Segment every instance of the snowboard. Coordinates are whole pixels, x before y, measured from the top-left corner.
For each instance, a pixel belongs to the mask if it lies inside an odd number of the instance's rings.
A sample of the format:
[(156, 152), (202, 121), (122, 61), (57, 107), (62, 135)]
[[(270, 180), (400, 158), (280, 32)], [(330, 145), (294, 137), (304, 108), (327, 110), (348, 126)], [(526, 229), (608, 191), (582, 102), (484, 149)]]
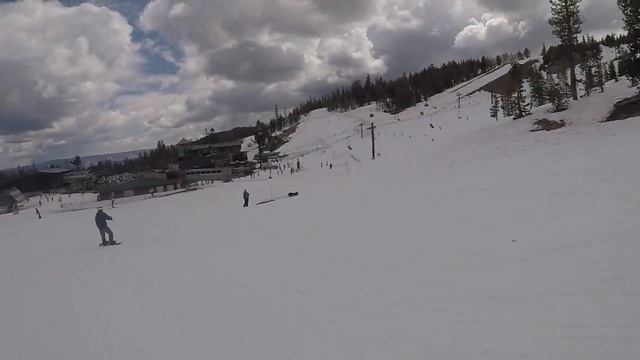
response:
[(104, 245), (101, 243), (100, 242), (99, 247), (107, 247), (120, 245), (123, 243), (121, 242), (117, 242), (113, 244), (108, 244)]

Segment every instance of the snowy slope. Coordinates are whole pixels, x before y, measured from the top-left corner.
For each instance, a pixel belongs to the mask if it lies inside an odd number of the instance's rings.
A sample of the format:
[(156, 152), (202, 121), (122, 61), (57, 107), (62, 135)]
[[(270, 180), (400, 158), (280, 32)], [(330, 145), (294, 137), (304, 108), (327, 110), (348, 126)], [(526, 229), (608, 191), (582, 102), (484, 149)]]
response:
[[(552, 115), (566, 119), (570, 126), (553, 133), (529, 133), (535, 118), (553, 117), (540, 109), (528, 119), (496, 121), (488, 117), (489, 94), (478, 92), (464, 98), (460, 110), (453, 90), (394, 117), (368, 107), (340, 115), (318, 110), (307, 117), (285, 149), (291, 164), (300, 158), (303, 172), (242, 180), (175, 196), (122, 203), (106, 211), (115, 218), (112, 227), (123, 246), (99, 249), (92, 211), (58, 212), (56, 203), (45, 204), (44, 219), (38, 222), (32, 210), (0, 217), (0, 358), (5, 359), (437, 359), (496, 359), (629, 360), (640, 354), (640, 289), (637, 233), (640, 222), (640, 197), (636, 185), (640, 167), (640, 119), (601, 124), (597, 122), (614, 99), (633, 93), (623, 82), (608, 85), (606, 93), (575, 103), (567, 113)], [(372, 162), (369, 137), (361, 139), (358, 124), (376, 122), (378, 159)], [(255, 202), (278, 198), (294, 190), (301, 196), (256, 206)], [(243, 210), (241, 192), (246, 188), (251, 194), (251, 207)], [(328, 161), (334, 165), (332, 171), (320, 164)]]
[(611, 61), (616, 60), (617, 56), (615, 48), (605, 46), (601, 46), (603, 58), (603, 62), (607, 63)]

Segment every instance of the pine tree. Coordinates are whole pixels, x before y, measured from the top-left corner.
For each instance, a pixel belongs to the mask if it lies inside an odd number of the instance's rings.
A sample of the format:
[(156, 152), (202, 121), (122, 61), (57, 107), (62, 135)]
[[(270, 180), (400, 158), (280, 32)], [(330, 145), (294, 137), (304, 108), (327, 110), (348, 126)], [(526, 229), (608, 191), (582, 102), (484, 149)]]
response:
[(549, 100), (553, 106), (553, 112), (560, 112), (566, 110), (568, 106), (568, 96), (566, 80), (566, 73), (562, 72), (559, 76), (559, 81), (557, 81), (550, 75), (548, 75), (547, 82), (547, 95)]
[(611, 80), (618, 81), (618, 77), (616, 67), (614, 61), (610, 61), (609, 64), (608, 68), (609, 78)]
[(524, 85), (523, 81), (520, 81), (520, 85), (518, 89), (515, 94), (514, 103), (515, 111), (514, 116), (514, 120), (522, 118), (526, 116), (530, 115), (529, 109), (530, 105), (527, 101), (527, 98), (524, 92)]
[(589, 61), (585, 59), (585, 61), (580, 64), (580, 68), (583, 74), (584, 78), (584, 86), (585, 96), (590, 96), (592, 91), (592, 90), (595, 86), (593, 71), (591, 65)]
[(394, 89), (396, 110), (402, 110), (411, 107), (415, 105), (415, 98), (413, 90), (409, 81), (405, 73), (401, 78), (395, 81), (393, 88)]
[(630, 58), (624, 66), (628, 71), (628, 73), (632, 78), (637, 79), (640, 77), (640, 1), (636, 0), (618, 0), (618, 5), (623, 15), (624, 27), (627, 31), (627, 40)]
[(567, 75), (566, 71), (561, 71), (558, 75), (559, 84), (561, 85), (561, 90), (566, 100), (568, 100), (572, 94), (571, 93), (569, 76)]
[(511, 75), (517, 86), (517, 88), (515, 92), (515, 96), (513, 100), (513, 113), (514, 119), (519, 119), (528, 115), (529, 113), (528, 109), (529, 107), (526, 96), (524, 93), (524, 76), (522, 66), (518, 64), (514, 64), (513, 68), (511, 70)]
[(498, 121), (500, 106), (500, 100), (498, 96), (492, 93), (491, 94), (491, 101), (492, 105), (490, 111), (490, 116)]
[(76, 169), (79, 169), (82, 165), (82, 158), (81, 160), (80, 156), (75, 156), (74, 158), (70, 163), (75, 166)]
[(603, 93), (604, 89), (605, 77), (603, 69), (603, 58), (601, 46), (597, 45), (593, 54), (592, 60), (595, 67), (595, 74), (594, 72), (595, 80), (595, 85), (599, 88), (601, 93)]
[(543, 48), (541, 54), (541, 56), (543, 60), (543, 68), (546, 68), (550, 63), (550, 57), (547, 49), (545, 44), (543, 44)]
[(367, 74), (365, 81), (364, 88), (365, 96), (365, 100), (366, 104), (370, 104), (373, 97), (372, 85), (371, 78), (369, 74)]
[(514, 116), (516, 111), (515, 101), (514, 99), (514, 95), (513, 93), (509, 93), (509, 94), (501, 96), (500, 100), (501, 104), (500, 106), (503, 114), (506, 117)]
[(545, 81), (543, 76), (541, 72), (537, 69), (533, 69), (529, 80), (530, 94), (533, 106), (543, 106), (546, 102), (546, 96)]
[(570, 72), (570, 84), (571, 94), (574, 100), (578, 99), (574, 52), (575, 52), (579, 34), (581, 33), (581, 26), (584, 21), (580, 14), (580, 5), (582, 0), (550, 0), (552, 16), (549, 20), (550, 25), (554, 28), (553, 32), (559, 39), (568, 52)]

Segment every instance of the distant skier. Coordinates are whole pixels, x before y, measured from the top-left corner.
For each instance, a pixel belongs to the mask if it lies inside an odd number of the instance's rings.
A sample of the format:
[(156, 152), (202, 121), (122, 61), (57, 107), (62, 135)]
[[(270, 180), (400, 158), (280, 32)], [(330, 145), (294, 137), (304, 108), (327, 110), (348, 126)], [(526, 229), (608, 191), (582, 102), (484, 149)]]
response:
[(38, 208), (35, 208), (36, 216), (37, 214), (38, 219), (42, 219), (41, 214)]
[[(107, 222), (108, 220), (112, 220), (114, 219), (103, 211), (102, 207), (100, 207), (97, 212), (95, 216), (95, 222), (100, 234), (103, 246), (111, 245), (115, 245), (116, 243), (113, 238), (113, 234), (112, 230), (108, 227)], [(107, 242), (105, 238), (105, 234), (109, 234), (109, 242)]]
[(298, 172), (301, 171), (301, 166), (300, 161), (301, 160), (297, 159), (296, 167)]
[(245, 189), (243, 193), (244, 205), (243, 207), (249, 207), (249, 197), (250, 195), (246, 189)]

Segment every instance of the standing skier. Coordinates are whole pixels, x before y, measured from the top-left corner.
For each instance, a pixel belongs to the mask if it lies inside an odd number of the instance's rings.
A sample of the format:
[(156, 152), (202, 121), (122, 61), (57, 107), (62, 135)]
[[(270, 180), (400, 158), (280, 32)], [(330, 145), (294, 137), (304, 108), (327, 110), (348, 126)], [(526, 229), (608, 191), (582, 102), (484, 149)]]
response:
[(244, 206), (242, 207), (249, 207), (249, 197), (250, 195), (246, 189), (245, 189), (243, 193), (244, 202)]
[[(107, 222), (109, 220), (113, 220), (112, 217), (107, 214), (103, 211), (102, 207), (100, 207), (97, 212), (95, 216), (95, 222), (100, 234), (102, 242), (102, 246), (115, 245), (116, 243), (113, 238), (113, 234), (112, 230), (108, 227)], [(105, 238), (105, 234), (109, 234), (109, 242), (107, 242)]]

